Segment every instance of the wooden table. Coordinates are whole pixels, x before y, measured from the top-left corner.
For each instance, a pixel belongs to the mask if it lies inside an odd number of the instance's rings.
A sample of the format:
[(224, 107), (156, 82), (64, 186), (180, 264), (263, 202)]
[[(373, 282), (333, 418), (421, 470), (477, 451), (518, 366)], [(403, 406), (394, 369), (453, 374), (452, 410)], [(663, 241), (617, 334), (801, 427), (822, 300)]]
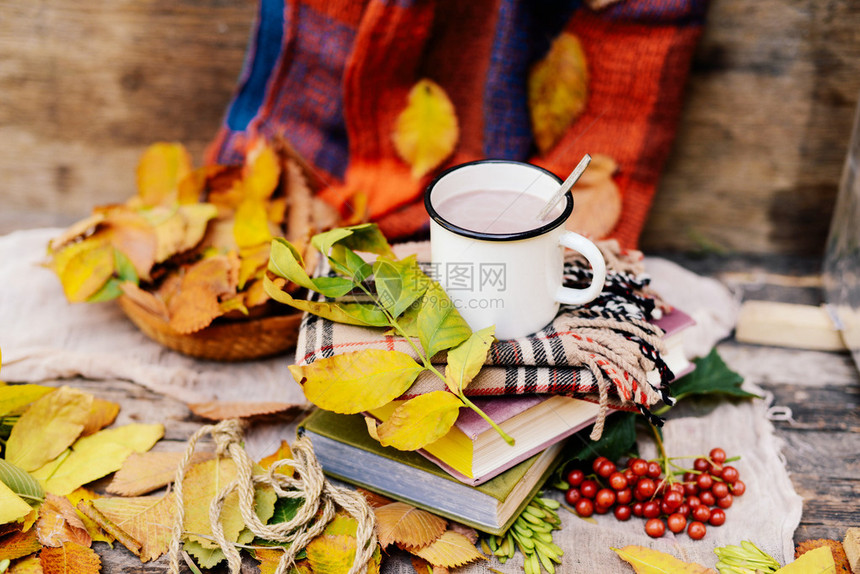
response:
[[(776, 434), (786, 442), (783, 452), (795, 488), (804, 500), (802, 521), (795, 535), (795, 541), (819, 538), (843, 539), (847, 527), (860, 525), (860, 378), (848, 352), (821, 352), (743, 344), (730, 338), (719, 345), (718, 350), (730, 367), (773, 394), (774, 405), (790, 407), (793, 421), (775, 421)], [(812, 304), (820, 303), (819, 261), (812, 259), (721, 257), (697, 258), (669, 256), (691, 270), (719, 278), (741, 291), (745, 299), (763, 299)], [(138, 421), (164, 421), (167, 435), (155, 448), (161, 450), (183, 450), (185, 441), (204, 421), (193, 416), (182, 402), (153, 393), (130, 382), (78, 380), (55, 382), (72, 385), (121, 404), (122, 408), (117, 422), (121, 424)], [(106, 572), (163, 572), (167, 570), (166, 557), (145, 566), (118, 544), (114, 550), (97, 544)], [(248, 572), (256, 571), (250, 561), (245, 561)]]

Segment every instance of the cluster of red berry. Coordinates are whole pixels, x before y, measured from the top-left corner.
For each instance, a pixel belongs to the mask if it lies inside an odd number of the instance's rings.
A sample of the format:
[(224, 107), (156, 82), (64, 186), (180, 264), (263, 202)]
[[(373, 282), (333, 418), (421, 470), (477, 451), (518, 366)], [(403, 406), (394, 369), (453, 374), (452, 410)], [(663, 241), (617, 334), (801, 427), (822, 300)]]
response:
[(580, 469), (572, 469), (567, 476), (566, 501), (583, 517), (612, 512), (618, 520), (625, 521), (634, 516), (646, 518), (645, 532), (654, 538), (663, 536), (667, 527), (673, 534), (685, 531), (695, 541), (706, 535), (706, 524), (720, 527), (726, 520), (725, 510), (732, 505), (734, 496), (741, 496), (746, 488), (736, 468), (725, 464), (727, 455), (722, 448), (713, 448), (707, 457), (696, 458), (692, 469), (684, 472), (680, 482), (671, 470), (664, 477), (664, 468), (660, 463), (632, 457), (621, 471), (615, 463), (604, 457), (595, 458), (591, 467), (594, 473), (587, 475)]

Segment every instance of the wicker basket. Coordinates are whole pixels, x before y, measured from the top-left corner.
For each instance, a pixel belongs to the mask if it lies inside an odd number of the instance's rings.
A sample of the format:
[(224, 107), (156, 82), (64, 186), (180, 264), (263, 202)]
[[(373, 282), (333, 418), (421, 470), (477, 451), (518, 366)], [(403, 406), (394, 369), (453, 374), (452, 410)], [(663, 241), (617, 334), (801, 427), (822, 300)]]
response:
[(179, 334), (162, 318), (152, 313), (127, 297), (121, 296), (118, 301), (120, 306), (129, 319), (148, 337), (171, 349), (196, 358), (228, 362), (258, 359), (280, 354), (295, 346), (302, 317), (301, 312), (242, 320), (216, 322), (203, 330), (190, 334)]

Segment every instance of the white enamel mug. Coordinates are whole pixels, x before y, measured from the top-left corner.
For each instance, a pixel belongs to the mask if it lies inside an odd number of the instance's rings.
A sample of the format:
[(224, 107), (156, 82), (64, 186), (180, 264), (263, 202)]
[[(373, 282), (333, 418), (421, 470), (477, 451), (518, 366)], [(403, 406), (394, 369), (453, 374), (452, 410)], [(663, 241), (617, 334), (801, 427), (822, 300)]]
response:
[[(564, 195), (561, 211), (545, 222), (534, 219), (534, 227), (511, 233), (493, 233), (467, 228), (458, 223), (458, 214), (441, 216), (436, 207), (455, 196), (477, 190), (518, 192), (534, 195), (545, 204), (561, 185), (561, 180), (547, 170), (530, 164), (504, 160), (482, 160), (456, 166), (444, 172), (426, 188), (424, 200), (430, 217), (431, 253), (431, 276), (441, 284), (458, 310), (474, 331), (494, 324), (496, 337), (503, 340), (526, 336), (543, 328), (556, 316), (560, 303), (576, 305), (587, 303), (599, 295), (605, 282), (605, 262), (598, 248), (588, 239), (563, 227), (574, 207), (571, 193)], [(586, 289), (563, 287), (563, 248), (575, 250), (583, 255), (593, 269), (593, 281)]]

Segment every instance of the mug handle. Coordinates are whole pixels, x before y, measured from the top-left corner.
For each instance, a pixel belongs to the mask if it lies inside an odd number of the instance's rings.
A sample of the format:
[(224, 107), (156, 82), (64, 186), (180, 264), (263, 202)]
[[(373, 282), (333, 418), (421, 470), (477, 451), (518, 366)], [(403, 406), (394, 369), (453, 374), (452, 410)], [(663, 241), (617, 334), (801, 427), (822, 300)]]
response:
[(582, 254), (590, 264), (593, 271), (593, 278), (590, 286), (583, 289), (577, 289), (559, 286), (555, 294), (555, 300), (561, 303), (573, 305), (578, 305), (586, 303), (596, 298), (602, 290), (605, 282), (606, 270), (605, 261), (600, 251), (590, 240), (579, 234), (566, 230), (559, 238), (559, 244)]

